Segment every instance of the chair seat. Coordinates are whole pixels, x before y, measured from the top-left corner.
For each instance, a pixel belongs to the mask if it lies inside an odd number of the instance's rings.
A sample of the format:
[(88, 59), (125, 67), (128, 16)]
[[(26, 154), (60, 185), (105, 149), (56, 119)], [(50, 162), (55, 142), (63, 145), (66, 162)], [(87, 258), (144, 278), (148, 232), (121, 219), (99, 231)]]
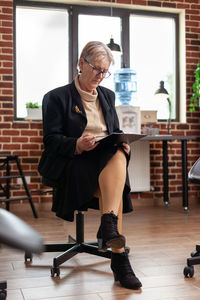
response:
[[(194, 273), (194, 265), (200, 264), (200, 245), (196, 245), (196, 250), (191, 252), (191, 257), (187, 259), (187, 266), (184, 267), (183, 273), (185, 277), (193, 277)], [(193, 165), (190, 170), (188, 174), (188, 181), (189, 179), (192, 183), (196, 183), (199, 184), (200, 182), (200, 157)]]
[(41, 253), (43, 250), (43, 242), (42, 238), (38, 233), (22, 220), (13, 214), (3, 209), (0, 209), (0, 243), (4, 244), (17, 249), (28, 251), (35, 253)]

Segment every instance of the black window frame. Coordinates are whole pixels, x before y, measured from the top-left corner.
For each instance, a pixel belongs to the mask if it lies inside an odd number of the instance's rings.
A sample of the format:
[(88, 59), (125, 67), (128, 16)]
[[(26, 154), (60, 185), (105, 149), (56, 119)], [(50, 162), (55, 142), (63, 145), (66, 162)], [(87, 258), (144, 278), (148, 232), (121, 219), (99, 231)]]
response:
[[(16, 7), (27, 7), (50, 8), (59, 8), (68, 10), (69, 14), (69, 41), (72, 41), (69, 44), (69, 71), (69, 81), (72, 81), (77, 72), (78, 50), (78, 14), (94, 15), (111, 16), (111, 7), (106, 6), (102, 6), (67, 4), (56, 3), (40, 2), (19, 0), (15, 0), (14, 3), (14, 118), (18, 120), (23, 120), (23, 118), (16, 118), (16, 105), (17, 101), (16, 92), (17, 87), (16, 84), (16, 16)], [(171, 121), (179, 121), (180, 119), (179, 111), (180, 105), (180, 83), (179, 68), (180, 70), (179, 61), (179, 13), (172, 13), (156, 11), (150, 10), (142, 10), (126, 8), (112, 7), (112, 17), (121, 17), (121, 42), (123, 55), (122, 56), (122, 61), (121, 63), (122, 67), (130, 67), (130, 56), (129, 51), (130, 47), (129, 36), (129, 18), (131, 14), (138, 15), (148, 16), (163, 17), (170, 17), (174, 19), (175, 23), (175, 56), (176, 54), (175, 63), (176, 63), (175, 70), (175, 82), (176, 90), (175, 97), (176, 109), (175, 113), (176, 117)], [(160, 122), (167, 121), (162, 119)]]

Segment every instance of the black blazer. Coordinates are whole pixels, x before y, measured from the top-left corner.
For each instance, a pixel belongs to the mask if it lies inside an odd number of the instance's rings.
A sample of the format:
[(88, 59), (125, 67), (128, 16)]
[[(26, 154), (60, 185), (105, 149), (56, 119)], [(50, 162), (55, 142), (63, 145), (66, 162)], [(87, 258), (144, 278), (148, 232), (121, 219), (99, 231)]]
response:
[[(73, 81), (72, 83), (62, 87), (57, 88), (49, 92), (44, 96), (42, 108), (43, 108), (43, 133), (44, 151), (41, 158), (38, 169), (41, 175), (52, 183), (47, 185), (55, 186), (54, 184), (59, 178), (67, 162), (75, 156), (76, 141), (82, 134), (87, 124), (87, 117), (79, 94)], [(119, 128), (119, 123), (115, 108), (115, 93), (105, 87), (97, 86), (98, 96), (107, 128), (108, 134), (115, 132), (122, 132)]]

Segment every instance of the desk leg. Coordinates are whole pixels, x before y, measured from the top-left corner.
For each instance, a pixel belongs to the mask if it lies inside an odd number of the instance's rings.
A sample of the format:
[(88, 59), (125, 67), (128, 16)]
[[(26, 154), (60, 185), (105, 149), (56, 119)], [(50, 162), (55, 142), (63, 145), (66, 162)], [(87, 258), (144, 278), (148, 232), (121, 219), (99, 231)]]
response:
[(182, 140), (182, 196), (183, 202), (182, 204), (185, 212), (189, 211), (188, 210), (188, 182), (187, 178), (188, 174), (187, 169), (187, 140)]
[(164, 199), (163, 199), (166, 206), (169, 206), (170, 205), (169, 201), (168, 192), (168, 150), (167, 146), (168, 148), (167, 141), (165, 140), (163, 140), (163, 177), (164, 193)]

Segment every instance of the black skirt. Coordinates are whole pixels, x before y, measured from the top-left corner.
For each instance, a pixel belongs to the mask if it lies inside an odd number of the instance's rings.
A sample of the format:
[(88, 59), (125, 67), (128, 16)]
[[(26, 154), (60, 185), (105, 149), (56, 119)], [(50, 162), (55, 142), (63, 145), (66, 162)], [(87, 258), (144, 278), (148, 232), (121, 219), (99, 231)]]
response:
[[(98, 181), (99, 175), (104, 167), (105, 167), (109, 159), (115, 154), (119, 147), (120, 146), (116, 146), (102, 147), (99, 144), (94, 150), (90, 151), (84, 152), (80, 155), (76, 155), (74, 158), (69, 161), (65, 168), (57, 186), (54, 190), (52, 210), (56, 213), (57, 216), (65, 220), (70, 221), (74, 221), (74, 213), (76, 210), (85, 211), (89, 208), (99, 209), (99, 203), (98, 199), (93, 196), (98, 186)], [(124, 188), (123, 195), (123, 213), (130, 212), (133, 210), (132, 204), (130, 196), (130, 187), (128, 175), (128, 171)], [(127, 160), (127, 168), (128, 166), (129, 156), (124, 152), (126, 156)]]

